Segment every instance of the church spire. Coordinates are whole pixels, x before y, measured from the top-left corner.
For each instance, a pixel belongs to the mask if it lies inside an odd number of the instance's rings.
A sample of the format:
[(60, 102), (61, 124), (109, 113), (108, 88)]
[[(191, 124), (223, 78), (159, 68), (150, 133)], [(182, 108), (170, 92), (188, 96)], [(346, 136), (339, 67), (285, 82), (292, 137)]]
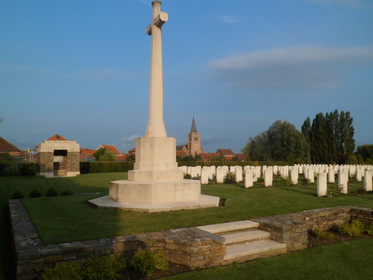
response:
[(194, 117), (193, 117), (191, 129), (190, 133), (198, 132), (197, 131), (195, 121)]

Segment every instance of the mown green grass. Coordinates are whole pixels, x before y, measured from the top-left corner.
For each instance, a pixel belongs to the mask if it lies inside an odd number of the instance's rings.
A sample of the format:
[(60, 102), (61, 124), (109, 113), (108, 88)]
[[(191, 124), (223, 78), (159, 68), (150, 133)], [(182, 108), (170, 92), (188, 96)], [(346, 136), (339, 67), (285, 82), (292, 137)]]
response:
[[(225, 207), (194, 210), (189, 210), (160, 213), (139, 213), (120, 210), (95, 209), (88, 206), (85, 202), (93, 198), (106, 195), (108, 191), (108, 187), (111, 176), (118, 176), (114, 174), (103, 179), (101, 174), (89, 174), (70, 180), (72, 189), (78, 189), (73, 196), (47, 197), (32, 199), (24, 199), (24, 203), (42, 239), (47, 244), (133, 234), (137, 233), (150, 232), (186, 227), (240, 220), (318, 208), (345, 205), (373, 207), (373, 194), (336, 197), (317, 197), (315, 184), (300, 186), (262, 188), (259, 183), (255, 188), (246, 189), (240, 184), (222, 184), (202, 186), (202, 193), (221, 197), (226, 199)], [(350, 190), (353, 191), (361, 187), (362, 183), (350, 185)], [(80, 194), (94, 191), (100, 190), (100, 194)], [(62, 184), (59, 188), (65, 188), (68, 186)], [(96, 178), (103, 183), (94, 182)]]
[[(0, 278), (8, 268), (5, 264), (7, 251), (11, 247), (3, 245), (8, 242), (5, 233), (8, 226), (5, 222), (7, 201), (15, 191), (20, 190), (27, 196), (31, 190), (38, 189), (44, 194), (48, 188), (53, 188), (59, 192), (66, 190), (71, 190), (75, 194), (71, 196), (45, 197), (29, 199), (25, 198), (24, 203), (41, 237), (46, 244), (93, 239), (103, 237), (108, 237), (194, 226), (253, 218), (318, 208), (346, 205), (368, 207), (373, 208), (373, 194), (320, 198), (316, 196), (316, 184), (283, 187), (275, 183), (277, 187), (263, 188), (258, 183), (254, 188), (246, 189), (240, 184), (202, 185), (202, 193), (221, 197), (226, 199), (225, 207), (215, 208), (150, 214), (116, 210), (93, 209), (85, 203), (90, 199), (108, 194), (109, 181), (127, 178), (127, 173), (102, 173), (98, 174), (89, 174), (71, 178), (4, 177), (0, 178), (0, 194), (1, 214), (3, 218), (2, 229), (0, 235), (0, 250), (4, 253), (1, 255)], [(349, 190), (354, 192), (363, 187), (362, 183), (349, 184)], [(311, 278), (288, 278), (286, 279), (311, 279)]]
[(373, 258), (373, 239), (360, 239), (346, 242), (308, 249), (304, 251), (268, 258), (255, 260), (250, 262), (225, 266), (179, 274), (165, 279), (170, 280), (187, 280), (192, 279), (197, 280), (201, 279), (206, 280), (213, 280), (217, 279), (222, 280), (228, 279), (241, 280), (286, 280), (290, 279), (303, 280), (372, 280), (373, 268), (372, 264)]

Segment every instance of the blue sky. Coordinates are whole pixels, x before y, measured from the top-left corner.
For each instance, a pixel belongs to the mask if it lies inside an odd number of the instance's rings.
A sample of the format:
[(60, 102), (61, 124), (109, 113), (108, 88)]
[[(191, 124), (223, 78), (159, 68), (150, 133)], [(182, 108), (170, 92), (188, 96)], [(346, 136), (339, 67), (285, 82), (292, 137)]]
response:
[[(164, 0), (161, 9), (169, 14), (169, 20), (163, 27), (164, 96), (165, 122), (168, 136), (177, 138), (177, 144), (185, 144), (194, 115), (205, 152), (214, 152), (219, 148), (230, 148), (238, 153), (250, 139), (267, 129), (276, 120), (290, 121), (299, 129), (307, 117), (313, 119), (316, 114), (337, 110), (350, 111), (354, 121), (356, 145), (373, 143), (373, 0), (212, 0), (196, 1)], [(3, 0), (0, 4), (0, 118), (5, 118), (0, 127), (0, 135), (22, 149), (32, 148), (56, 133), (77, 141), (82, 147), (95, 149), (102, 144), (115, 144), (122, 153), (134, 148), (134, 138), (144, 136), (148, 118), (149, 70), (151, 37), (144, 32), (152, 17), (151, 0), (97, 0), (51, 1)]]

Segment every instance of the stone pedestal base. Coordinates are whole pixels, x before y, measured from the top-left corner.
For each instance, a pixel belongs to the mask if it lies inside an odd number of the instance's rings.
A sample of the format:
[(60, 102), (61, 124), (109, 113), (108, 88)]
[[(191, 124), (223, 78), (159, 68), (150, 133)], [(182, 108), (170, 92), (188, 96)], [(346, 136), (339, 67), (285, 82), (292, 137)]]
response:
[(109, 198), (109, 196), (100, 197), (89, 201), (90, 203), (99, 208), (110, 209), (119, 209), (131, 211), (151, 213), (184, 210), (198, 209), (205, 208), (218, 207), (220, 203), (220, 199), (219, 197), (204, 195), (200, 195), (198, 199), (193, 201), (183, 202), (164, 203), (158, 204), (150, 204), (128, 203), (121, 203), (113, 200)]
[(157, 204), (161, 204), (178, 202), (193, 201), (198, 200), (201, 192), (201, 188), (200, 181), (196, 180), (185, 180), (174, 182), (137, 182), (126, 180), (118, 180), (110, 183), (109, 195), (110, 199), (114, 200), (121, 203)]

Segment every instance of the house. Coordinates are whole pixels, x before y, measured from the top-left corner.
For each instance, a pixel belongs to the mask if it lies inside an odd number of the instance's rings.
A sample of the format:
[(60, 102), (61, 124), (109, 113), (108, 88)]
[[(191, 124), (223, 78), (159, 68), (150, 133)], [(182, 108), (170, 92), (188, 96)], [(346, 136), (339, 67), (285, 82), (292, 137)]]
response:
[(0, 153), (7, 153), (13, 157), (22, 159), (26, 158), (27, 153), (26, 151), (22, 151), (18, 148), (6, 140), (4, 138), (0, 137)]
[(93, 155), (96, 151), (97, 150), (93, 150), (86, 148), (81, 148), (80, 151), (80, 161), (92, 161), (94, 160), (94, 156)]

